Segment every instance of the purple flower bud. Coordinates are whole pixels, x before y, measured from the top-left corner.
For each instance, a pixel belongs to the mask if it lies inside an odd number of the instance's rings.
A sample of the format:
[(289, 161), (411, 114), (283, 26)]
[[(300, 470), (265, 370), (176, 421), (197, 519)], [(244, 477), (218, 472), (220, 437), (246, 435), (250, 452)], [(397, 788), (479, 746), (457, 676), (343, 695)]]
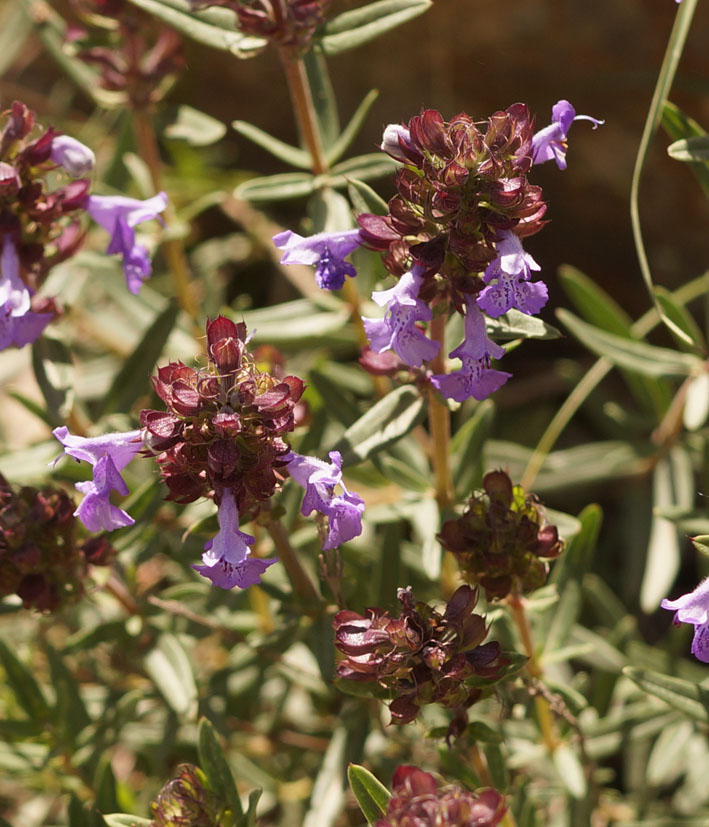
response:
[(594, 129), (605, 122), (586, 115), (576, 115), (574, 107), (566, 100), (559, 100), (552, 109), (552, 123), (533, 135), (532, 146), (533, 163), (538, 164), (554, 159), (559, 169), (566, 170), (567, 133), (574, 120), (587, 120), (592, 122)]
[(22, 347), (37, 340), (53, 317), (54, 313), (36, 313), (31, 310), (31, 293), (20, 277), (18, 254), (14, 244), (7, 233), (3, 238), (2, 253), (0, 259), (0, 351), (10, 346)]
[(254, 537), (239, 530), (239, 516), (233, 493), (230, 489), (224, 489), (218, 512), (218, 518), (220, 529), (217, 535), (205, 544), (205, 551), (202, 557), (203, 565), (192, 565), (194, 569), (212, 581), (213, 585), (225, 589), (236, 587), (243, 589), (260, 582), (260, 577), (270, 565), (276, 562), (276, 558), (262, 559), (249, 557), (249, 546), (254, 543)]
[(403, 275), (394, 287), (384, 291), (377, 291), (372, 294), (372, 298), (379, 306), (386, 306), (386, 313), (383, 319), (363, 318), (364, 328), (373, 350), (378, 353), (391, 349), (397, 353), (404, 362), (413, 367), (420, 367), (424, 361), (428, 361), (434, 358), (440, 348), (440, 343), (429, 340), (416, 324), (417, 321), (429, 321), (432, 317), (432, 311), (418, 296), (422, 281), (423, 268), (416, 264), (411, 270)]
[(112, 236), (107, 250), (108, 254), (119, 253), (123, 256), (123, 268), (129, 290), (134, 293), (138, 293), (144, 279), (150, 276), (152, 269), (147, 249), (136, 242), (134, 227), (139, 224), (152, 219), (158, 219), (161, 212), (167, 207), (167, 195), (162, 192), (157, 195), (144, 201), (123, 196), (104, 196), (92, 195), (87, 197), (84, 205), (89, 215)]
[(405, 127), (399, 124), (390, 124), (385, 127), (380, 148), (396, 160), (406, 163), (410, 160), (405, 151), (405, 149), (421, 158), (421, 153), (414, 147), (411, 138), (410, 131)]
[(675, 610), (673, 622), (676, 626), (682, 623), (690, 623), (695, 627), (691, 651), (701, 662), (709, 663), (709, 577), (700, 583), (693, 591), (674, 600), (663, 599), (660, 606), (665, 609)]
[[(316, 458), (293, 453), (287, 466), (290, 476), (306, 490), (300, 513), (306, 516), (315, 511), (327, 516), (329, 521), (329, 531), (322, 550), (334, 549), (362, 533), (361, 521), (365, 506), (363, 499), (355, 493), (348, 491), (342, 480), (341, 459), (339, 452), (334, 451), (329, 454), (331, 460), (330, 464)], [(341, 494), (334, 493), (338, 485), (342, 490)]]
[(85, 496), (75, 513), (89, 531), (110, 530), (133, 524), (134, 520), (123, 510), (110, 503), (110, 492), (114, 490), (125, 496), (129, 490), (119, 473), (143, 447), (142, 438), (142, 431), (138, 430), (122, 433), (114, 433), (88, 438), (72, 435), (65, 426), (54, 429), (53, 434), (64, 447), (64, 453), (76, 459), (89, 462), (94, 468), (92, 481), (80, 482), (74, 486)]
[(464, 342), (448, 355), (461, 359), (463, 365), (460, 370), (452, 373), (431, 376), (431, 383), (445, 397), (461, 402), (472, 396), (479, 401), (485, 399), (505, 383), (511, 374), (489, 368), (490, 358), (500, 359), (506, 350), (488, 338), (486, 333), (484, 317), (471, 297), (466, 301), (465, 336)]
[(74, 138), (66, 135), (60, 135), (52, 138), (50, 158), (56, 164), (63, 167), (72, 177), (78, 178), (88, 174), (93, 170), (95, 163), (95, 156), (92, 150)]
[(281, 261), (282, 264), (316, 265), (315, 279), (319, 287), (329, 290), (341, 289), (347, 276), (356, 277), (356, 271), (353, 265), (345, 261), (345, 257), (355, 250), (362, 242), (359, 230), (325, 233), (319, 233), (309, 237), (304, 237), (287, 230), (272, 237), (276, 247), (284, 251)]

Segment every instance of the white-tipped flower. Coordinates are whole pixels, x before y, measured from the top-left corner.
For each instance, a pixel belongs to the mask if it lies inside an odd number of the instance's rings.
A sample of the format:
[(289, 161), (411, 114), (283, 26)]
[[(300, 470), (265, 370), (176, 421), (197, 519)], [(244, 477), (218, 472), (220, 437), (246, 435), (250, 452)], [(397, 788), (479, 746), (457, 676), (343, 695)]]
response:
[(92, 171), (95, 165), (95, 156), (92, 150), (74, 138), (66, 135), (60, 135), (53, 138), (50, 156), (52, 161), (61, 166), (74, 178), (78, 178), (88, 174)]

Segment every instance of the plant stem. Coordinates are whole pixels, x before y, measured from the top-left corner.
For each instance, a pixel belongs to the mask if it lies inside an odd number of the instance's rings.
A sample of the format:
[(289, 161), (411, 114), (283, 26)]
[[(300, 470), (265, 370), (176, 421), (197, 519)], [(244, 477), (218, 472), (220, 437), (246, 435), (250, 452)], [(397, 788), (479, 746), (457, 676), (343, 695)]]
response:
[[(436, 499), (441, 510), (449, 507), (455, 502), (454, 497), (449, 455), (451, 431), (450, 422), (450, 413), (447, 405), (440, 401), (433, 387), (429, 385), (428, 392), (428, 404), (431, 439), (431, 453), (435, 479)], [(440, 374), (445, 372), (445, 362), (444, 358), (445, 344), (445, 331), (446, 315), (441, 315), (434, 318), (431, 323), (431, 338), (440, 343), (440, 350), (432, 361), (431, 366), (434, 372)]]
[[(517, 593), (511, 592), (506, 600), (519, 632), (523, 647), (529, 659), (525, 668), (529, 675), (536, 680), (542, 680), (543, 672), (536, 655), (531, 628), (522, 597)], [(559, 744), (553, 717), (547, 699), (540, 695), (536, 695), (534, 699), (538, 720), (543, 739), (550, 753), (554, 752)]]
[(281, 50), (280, 54), (297, 122), (306, 146), (311, 155), (313, 172), (317, 175), (325, 173), (328, 169), (328, 164), (325, 156), (310, 87), (308, 81), (304, 63), (301, 59), (293, 58), (287, 50)]
[[(163, 242), (163, 248), (174, 283), (177, 296), (180, 305), (198, 327), (200, 336), (203, 330), (198, 326), (199, 310), (194, 294), (188, 261), (181, 240), (174, 238), (166, 238)], [(139, 153), (149, 170), (156, 193), (162, 190), (162, 167), (155, 132), (150, 118), (146, 109), (136, 107), (133, 111), (134, 132)], [(167, 231), (175, 224), (175, 213), (169, 201), (164, 214)]]
[(294, 549), (291, 545), (286, 531), (281, 522), (276, 520), (268, 520), (266, 527), (268, 532), (272, 539), (280, 560), (283, 564), (295, 592), (307, 603), (319, 603), (321, 599), (309, 576), (301, 564)]

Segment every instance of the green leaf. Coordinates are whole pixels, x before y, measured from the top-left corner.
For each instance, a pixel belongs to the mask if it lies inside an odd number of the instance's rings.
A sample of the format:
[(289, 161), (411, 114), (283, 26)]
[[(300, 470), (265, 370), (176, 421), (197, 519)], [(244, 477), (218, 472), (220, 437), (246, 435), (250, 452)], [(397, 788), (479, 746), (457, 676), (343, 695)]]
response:
[(205, 774), (211, 788), (218, 797), (222, 798), (237, 817), (245, 815), (237, 792), (232, 773), (227, 762), (222, 748), (212, 724), (206, 717), (202, 717), (199, 722), (198, 733), (198, 751), (200, 767)]
[(326, 157), (328, 164), (332, 165), (340, 158), (349, 147), (359, 132), (372, 106), (379, 96), (379, 92), (375, 89), (368, 92), (355, 111), (351, 119), (343, 131), (326, 152)]
[(325, 26), (320, 41), (323, 52), (327, 55), (334, 55), (362, 45), (426, 11), (432, 5), (431, 0), (378, 0), (378, 1), (353, 10), (344, 12), (330, 20)]
[(188, 0), (171, 1), (163, 0), (129, 0), (136, 6), (151, 14), (184, 35), (212, 48), (229, 52), (239, 57), (246, 57), (257, 52), (267, 44), (266, 40), (260, 38), (248, 37), (235, 30), (224, 27), (216, 23), (228, 19), (223, 15), (208, 13), (216, 10), (198, 13), (192, 11)]
[(697, 551), (706, 556), (709, 557), (709, 535), (699, 535), (692, 538), (691, 541)]
[(248, 798), (248, 806), (246, 812), (237, 821), (235, 827), (256, 827), (257, 823), (257, 806), (263, 791), (260, 789), (250, 791)]
[[(661, 306), (663, 311), (686, 336), (693, 344), (695, 349), (702, 353), (706, 348), (706, 343), (703, 335), (699, 327), (683, 305), (677, 302), (672, 293), (662, 286), (655, 286), (654, 291), (657, 299)], [(686, 340), (676, 337), (679, 343), (686, 348), (691, 346), (687, 344)]]
[(31, 673), (14, 654), (4, 641), (0, 640), (0, 663), (5, 671), (7, 682), (14, 692), (17, 702), (32, 720), (45, 720), (49, 717), (50, 711), (48, 704), (35, 679)]
[(553, 751), (553, 762), (562, 783), (573, 798), (580, 799), (585, 796), (587, 789), (585, 774), (579, 758), (575, 751), (566, 743), (562, 743)]
[(386, 201), (378, 195), (374, 189), (364, 182), (352, 177), (348, 182), (347, 188), (350, 199), (357, 213), (367, 212), (379, 215), (386, 215), (388, 212), (388, 205)]
[(368, 180), (394, 174), (397, 168), (397, 163), (387, 155), (381, 153), (370, 153), (345, 160), (332, 167), (328, 174), (330, 185), (336, 187), (345, 187), (351, 179)]
[(257, 203), (278, 200), (304, 197), (312, 194), (316, 190), (317, 179), (312, 174), (304, 172), (285, 173), (251, 179), (239, 185), (234, 191), (234, 197)]
[(682, 419), (683, 425), (689, 431), (696, 431), (703, 427), (709, 416), (709, 374), (704, 372), (688, 380)]
[(105, 752), (100, 758), (94, 774), (93, 785), (95, 796), (95, 805), (98, 810), (115, 810), (120, 806), (117, 801), (117, 791), (116, 782), (111, 763), (110, 756)]
[(91, 721), (81, 696), (79, 685), (59, 654), (47, 643), (46, 649), (53, 685), (56, 695), (56, 702), (53, 711), (54, 725), (67, 734), (73, 743), (78, 735)]
[(674, 782), (685, 770), (685, 761), (687, 757), (687, 745), (694, 729), (693, 723), (686, 720), (680, 720), (662, 730), (654, 744), (647, 763), (647, 780), (651, 786), (656, 787)]
[(101, 405), (100, 416), (115, 412), (128, 412), (136, 400), (147, 393), (149, 386), (149, 377), (174, 327), (180, 309), (176, 302), (170, 302), (164, 311), (156, 317), (132, 353), (125, 361), (113, 380), (112, 384)]
[(64, 424), (73, 404), (74, 396), (74, 379), (75, 371), (70, 350), (58, 340), (44, 334), (32, 344), (32, 362), (36, 380), (45, 400), (47, 412), (54, 426)]
[(692, 508), (695, 493), (694, 478), (691, 460), (684, 448), (678, 444), (673, 446), (668, 455), (660, 458), (655, 465), (653, 472), (653, 516), (639, 599), (641, 608), (648, 613), (654, 611), (660, 601), (668, 592), (678, 571), (680, 562), (680, 547), (677, 527), (661, 515), (662, 510), (676, 507), (686, 511)]
[(709, 162), (709, 136), (703, 135), (679, 140), (673, 143), (667, 148), (667, 152), (670, 157), (676, 160), (684, 162), (701, 162), (705, 163)]
[(349, 783), (353, 793), (367, 821), (371, 825), (385, 813), (391, 795), (385, 786), (368, 770), (360, 765), (350, 763), (347, 773)]
[(161, 634), (155, 647), (146, 654), (144, 661), (146, 671), (171, 708), (180, 715), (190, 717), (195, 714), (197, 702), (197, 691), (190, 661), (178, 639), (170, 634)]
[(329, 414), (346, 427), (350, 426), (357, 420), (357, 409), (351, 394), (346, 394), (337, 384), (317, 370), (312, 370), (309, 375), (309, 383), (319, 394)]
[(337, 98), (331, 82), (327, 61), (320, 51), (311, 49), (305, 53), (303, 59), (319, 129), (321, 139), (325, 152), (336, 141), (340, 133), (340, 124), (337, 106)]
[(644, 342), (631, 340), (602, 330), (586, 323), (568, 311), (559, 308), (557, 315), (564, 325), (587, 347), (596, 354), (606, 357), (611, 363), (647, 376), (685, 376), (700, 372), (702, 363), (700, 359), (690, 354), (681, 353), (665, 348), (650, 345)]
[(409, 386), (402, 386), (388, 394), (377, 402), (347, 430), (334, 449), (341, 453), (343, 466), (360, 463), (397, 440), (413, 429), (423, 416), (424, 410), (424, 402), (417, 390)]
[(312, 166), (312, 159), (309, 152), (299, 147), (295, 147), (280, 140), (254, 125), (242, 120), (234, 120), (232, 126), (236, 132), (259, 146), (275, 157), (294, 167), (310, 170)]
[(217, 142), (226, 135), (227, 128), (225, 124), (215, 118), (187, 105), (179, 105), (176, 120), (165, 128), (164, 134), (168, 139), (184, 141), (192, 146), (207, 146)]
[(150, 819), (140, 817), (121, 813), (114, 813), (112, 814), (104, 814), (102, 817), (107, 827), (151, 827), (154, 822)]
[(695, 683), (655, 672), (627, 666), (622, 670), (624, 675), (635, 683), (647, 693), (659, 698), (689, 718), (705, 723), (709, 723), (709, 690), (701, 687)]
[(496, 339), (506, 339), (529, 338), (546, 340), (560, 338), (561, 334), (558, 329), (546, 323), (542, 319), (524, 314), (515, 309), (511, 309), (497, 319), (486, 319), (486, 329), (489, 335)]
[[(685, 138), (707, 135), (705, 130), (693, 119), (685, 114), (673, 103), (666, 101), (663, 107), (662, 116), (662, 126), (670, 137), (676, 141)], [(709, 196), (709, 169), (705, 163), (690, 163), (690, 167), (700, 184), (705, 194)]]

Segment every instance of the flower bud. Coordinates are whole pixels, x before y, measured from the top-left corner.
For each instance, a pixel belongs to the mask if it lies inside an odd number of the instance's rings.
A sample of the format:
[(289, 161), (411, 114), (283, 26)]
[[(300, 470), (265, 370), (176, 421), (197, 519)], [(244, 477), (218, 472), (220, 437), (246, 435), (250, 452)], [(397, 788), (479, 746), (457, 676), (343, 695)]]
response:
[(50, 159), (56, 164), (63, 167), (72, 177), (78, 178), (88, 174), (92, 171), (95, 165), (95, 156), (92, 150), (71, 136), (65, 135), (60, 135), (53, 138), (51, 145)]

